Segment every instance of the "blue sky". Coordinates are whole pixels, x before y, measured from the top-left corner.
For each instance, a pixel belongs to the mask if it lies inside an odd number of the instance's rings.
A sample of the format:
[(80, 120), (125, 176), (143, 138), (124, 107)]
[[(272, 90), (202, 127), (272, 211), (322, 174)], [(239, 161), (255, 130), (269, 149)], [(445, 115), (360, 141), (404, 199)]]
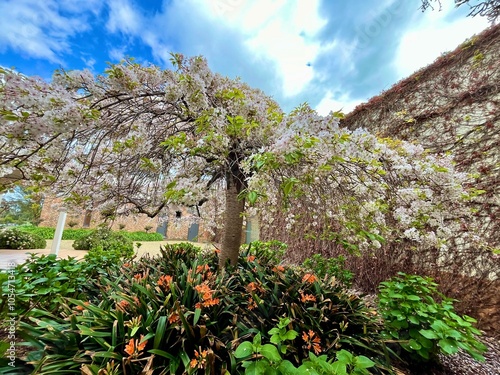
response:
[(443, 8), (423, 13), (419, 10), (420, 0), (49, 0), (0, 0), (0, 65), (15, 68), (26, 75), (37, 75), (49, 79), (54, 69), (90, 69), (95, 73), (102, 73), (108, 62), (117, 62), (125, 56), (133, 56), (140, 63), (150, 63), (169, 68), (170, 52), (205, 56), (213, 70), (231, 77), (237, 76), (254, 87), (260, 88), (277, 100), (286, 112), (307, 101), (322, 114), (341, 109), (346, 112), (436, 59), (441, 53), (452, 50), (467, 38), (484, 30), (489, 24), (485, 18), (467, 16), (467, 5), (454, 9), (453, 0), (442, 0)]

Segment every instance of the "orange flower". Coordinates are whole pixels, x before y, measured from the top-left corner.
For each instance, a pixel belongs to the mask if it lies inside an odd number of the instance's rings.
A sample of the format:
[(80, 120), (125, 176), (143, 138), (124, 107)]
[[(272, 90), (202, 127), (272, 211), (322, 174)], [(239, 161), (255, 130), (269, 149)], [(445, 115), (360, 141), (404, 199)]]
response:
[(302, 282), (308, 282), (306, 283), (312, 284), (318, 280), (316, 276), (312, 274), (306, 273), (308, 274), (305, 274), (302, 280)]
[(256, 308), (257, 308), (257, 304), (256, 303), (251, 296), (248, 300), (248, 304), (247, 308), (250, 310), (252, 310)]
[(173, 277), (168, 275), (162, 275), (158, 280), (158, 286), (166, 288), (169, 288), (171, 283), (173, 282)]
[(201, 297), (202, 298), (202, 302), (198, 302), (195, 306), (195, 308), (209, 307), (215, 305), (219, 304), (220, 300), (218, 298), (212, 299), (213, 294), (213, 290), (211, 290), (209, 286), (205, 282), (196, 286), (195, 285), (195, 289)]
[(197, 274), (201, 274), (206, 272), (209, 271), (210, 271), (210, 267), (206, 264), (205, 265), (201, 265), (197, 266), (196, 271)]
[(316, 297), (313, 295), (309, 294), (305, 294), (305, 295), (301, 292), (300, 291), (301, 297), (301, 299), (302, 303), (311, 302), (316, 302)]
[(130, 305), (130, 303), (128, 301), (124, 300), (121, 301), (117, 303), (117, 308), (125, 312)]
[(129, 342), (125, 347), (124, 351), (130, 356), (134, 355), (135, 356), (139, 356), (141, 353), (145, 348), (148, 341), (148, 340), (143, 341), (144, 335), (141, 334), (139, 339), (134, 340), (132, 337)]
[(169, 316), (168, 320), (170, 324), (172, 324), (178, 322), (180, 318), (178, 314), (174, 312)]
[(273, 267), (272, 271), (278, 273), (278, 272), (282, 272), (286, 269), (283, 266), (279, 265), (274, 267)]
[(141, 281), (144, 277), (144, 275), (140, 273), (138, 273), (133, 276), (136, 281)]
[(257, 258), (253, 255), (251, 255), (247, 257), (248, 262), (252, 262)]
[(122, 265), (125, 269), (126, 268), (130, 267), (130, 263), (126, 262), (128, 263), (125, 263)]
[(250, 282), (247, 286), (246, 288), (249, 293), (254, 292), (258, 292), (262, 293), (265, 292), (264, 288), (257, 282)]
[(309, 350), (313, 349), (315, 353), (316, 354), (317, 354), (321, 353), (322, 349), (321, 348), (321, 340), (314, 331), (310, 330), (307, 333), (305, 332), (302, 333), (302, 338), (303, 340), (306, 344), (306, 348)]
[[(86, 307), (82, 306), (79, 305), (75, 307), (75, 310), (80, 312), (85, 310), (85, 308)], [(86, 301), (83, 304), (87, 306), (88, 305), (90, 305), (90, 302)]]
[(195, 355), (195, 359), (194, 357), (190, 362), (190, 367), (193, 368), (197, 368), (203, 369), (206, 365), (208, 352), (204, 349), (202, 352), (200, 348), (200, 353), (196, 350), (194, 351)]

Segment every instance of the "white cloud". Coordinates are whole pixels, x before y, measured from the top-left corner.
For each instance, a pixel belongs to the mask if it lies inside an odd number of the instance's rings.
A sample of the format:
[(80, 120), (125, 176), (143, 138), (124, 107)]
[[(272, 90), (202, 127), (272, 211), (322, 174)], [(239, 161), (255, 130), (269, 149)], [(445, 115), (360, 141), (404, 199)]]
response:
[(346, 114), (350, 112), (358, 105), (364, 101), (360, 100), (356, 100), (350, 99), (348, 94), (336, 95), (331, 91), (327, 91), (326, 95), (322, 99), (315, 108), (317, 112), (321, 115), (326, 116), (332, 111), (340, 111)]
[(54, 63), (62, 63), (61, 54), (69, 52), (70, 48), (69, 38), (79, 32), (88, 30), (89, 26), (86, 20), (86, 14), (90, 11), (95, 14), (101, 8), (96, 0), (83, 1), (77, 9), (71, 1), (47, 0), (43, 1), (33, 0), (9, 0), (0, 2), (0, 12), (3, 20), (0, 24), (0, 52), (10, 48), (29, 57), (46, 59)]
[(106, 25), (107, 29), (111, 32), (115, 32), (119, 31), (128, 34), (136, 34), (140, 32), (142, 22), (140, 12), (134, 8), (128, 0), (111, 0), (108, 2), (109, 12), (109, 19)]
[(234, 31), (242, 35), (244, 45), (248, 48), (256, 59), (270, 61), (274, 63), (282, 81), (283, 96), (292, 96), (298, 94), (313, 77), (314, 71), (310, 64), (320, 52), (320, 45), (317, 41), (313, 41), (312, 36), (327, 22), (318, 14), (319, 6), (319, 0), (296, 0), (292, 1), (278, 0), (259, 0), (255, 1), (243, 0), (216, 0), (209, 2), (198, 0), (191, 0), (192, 6), (205, 8), (206, 17), (216, 22), (225, 24)]
[(396, 54), (394, 65), (400, 77), (405, 77), (410, 75), (417, 70), (431, 63), (443, 53), (454, 50), (459, 45), (474, 34), (479, 33), (490, 25), (485, 18), (477, 17), (461, 17), (451, 23), (445, 23), (444, 21), (446, 14), (452, 11), (457, 11), (450, 6), (446, 7), (443, 4), (443, 9), (440, 13), (436, 10), (432, 11), (427, 11), (421, 23), (404, 34), (401, 39)]

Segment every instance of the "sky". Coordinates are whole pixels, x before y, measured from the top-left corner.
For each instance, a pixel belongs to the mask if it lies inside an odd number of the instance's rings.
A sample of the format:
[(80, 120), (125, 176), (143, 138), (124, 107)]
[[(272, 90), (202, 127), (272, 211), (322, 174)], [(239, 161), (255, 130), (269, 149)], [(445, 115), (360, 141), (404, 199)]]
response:
[(96, 74), (102, 73), (110, 62), (115, 63), (126, 57), (134, 57), (137, 62), (171, 68), (170, 53), (175, 52), (190, 56), (204, 55), (213, 71), (233, 78), (237, 77), (273, 97), (287, 112), (306, 101), (322, 115), (341, 110), (346, 113), (421, 68), (431, 63), (443, 53), (454, 50), (460, 43), (490, 26), (485, 17), (467, 17), (467, 5), (455, 9), (453, 0), (442, 0), (442, 9), (419, 11), (420, 0), (42, 0), (0, 0), (0, 66), (13, 68), (27, 75), (36, 75), (49, 80), (55, 69), (89, 69)]

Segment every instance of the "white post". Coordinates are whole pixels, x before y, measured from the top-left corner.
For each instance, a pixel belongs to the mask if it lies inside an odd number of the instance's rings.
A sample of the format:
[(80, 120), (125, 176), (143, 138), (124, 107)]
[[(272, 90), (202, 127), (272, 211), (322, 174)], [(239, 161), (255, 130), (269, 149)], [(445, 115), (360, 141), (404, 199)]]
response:
[(65, 208), (62, 208), (60, 211), (57, 225), (53, 241), (51, 250), (51, 254), (55, 254), (58, 255), (59, 250), (65, 223), (67, 213)]

